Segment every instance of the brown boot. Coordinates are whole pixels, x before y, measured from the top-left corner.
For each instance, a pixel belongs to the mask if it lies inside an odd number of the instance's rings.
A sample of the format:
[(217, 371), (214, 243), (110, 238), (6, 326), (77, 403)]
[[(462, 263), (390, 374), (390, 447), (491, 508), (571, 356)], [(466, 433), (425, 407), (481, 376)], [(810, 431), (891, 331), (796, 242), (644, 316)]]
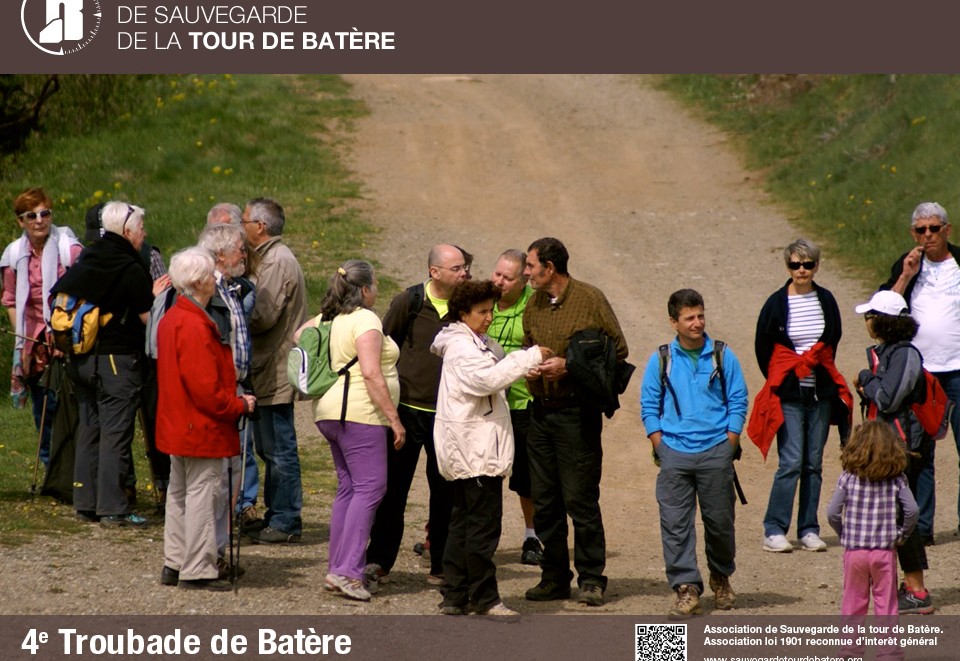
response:
[(688, 584), (684, 584), (678, 587), (676, 602), (669, 612), (670, 619), (680, 619), (685, 618), (702, 613), (699, 596), (699, 589), (694, 585)]
[(709, 580), (709, 585), (715, 596), (716, 608), (719, 610), (728, 610), (732, 608), (736, 601), (736, 595), (731, 586), (728, 578), (730, 577), (711, 572)]

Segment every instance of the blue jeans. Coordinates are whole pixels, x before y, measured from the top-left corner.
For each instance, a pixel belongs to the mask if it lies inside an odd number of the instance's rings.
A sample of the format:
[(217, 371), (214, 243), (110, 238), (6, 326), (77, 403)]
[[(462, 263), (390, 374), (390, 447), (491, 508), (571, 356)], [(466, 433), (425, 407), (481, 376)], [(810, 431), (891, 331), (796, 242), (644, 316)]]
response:
[(241, 451), (242, 455), (246, 444), (246, 456), (245, 463), (242, 468), (243, 474), (243, 489), (237, 500), (236, 507), (239, 513), (245, 508), (256, 504), (259, 487), (259, 478), (254, 439), (253, 423), (248, 421), (244, 429), (240, 431)]
[(302, 488), (300, 466), (294, 422), (294, 407), (291, 403), (258, 407), (260, 417), (253, 422), (257, 453), (264, 462), (264, 504), (266, 508), (263, 524), (283, 533), (301, 535)]
[(787, 533), (791, 521), (793, 504), (799, 482), (799, 495), (797, 517), (797, 533), (799, 538), (810, 532), (820, 534), (817, 513), (822, 483), (822, 459), (828, 433), (831, 405), (828, 400), (806, 402), (781, 402), (784, 420), (777, 434), (779, 464), (772, 486), (767, 510), (764, 519), (764, 534), (768, 536)]
[[(916, 492), (916, 498), (919, 510), (918, 531), (922, 536), (932, 536), (935, 510), (935, 449), (936, 443), (930, 443), (930, 459), (924, 466), (917, 479)], [(960, 456), (960, 369), (955, 371), (934, 373), (943, 388), (949, 400), (955, 403), (951, 416), (951, 425), (956, 445)], [(958, 494), (957, 513), (960, 521), (960, 494)]]
[[(39, 457), (44, 466), (48, 466), (50, 454), (53, 423), (58, 404), (57, 394), (53, 389), (45, 387), (41, 382), (42, 377), (38, 376), (34, 379), (28, 379), (27, 384), (29, 389), (32, 406), (32, 411), (36, 427), (40, 436)], [(40, 434), (41, 419), (43, 423), (43, 430)]]

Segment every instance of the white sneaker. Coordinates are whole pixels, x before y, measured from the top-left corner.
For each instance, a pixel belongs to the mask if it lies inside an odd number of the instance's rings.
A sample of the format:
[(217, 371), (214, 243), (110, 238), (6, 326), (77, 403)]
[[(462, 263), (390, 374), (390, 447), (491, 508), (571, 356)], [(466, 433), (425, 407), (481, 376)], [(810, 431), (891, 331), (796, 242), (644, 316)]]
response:
[(777, 534), (764, 537), (763, 550), (765, 551), (779, 553), (788, 553), (792, 552), (793, 548), (786, 536), (781, 534)]
[(333, 574), (328, 574), (325, 578), (325, 584), (329, 584), (335, 588), (341, 593), (349, 598), (361, 601), (370, 601), (371, 595), (369, 591), (364, 587), (363, 582), (359, 579), (350, 578), (345, 576)]
[(807, 551), (818, 552), (823, 552), (827, 550), (827, 546), (817, 534), (813, 532), (809, 532), (800, 539), (802, 549)]

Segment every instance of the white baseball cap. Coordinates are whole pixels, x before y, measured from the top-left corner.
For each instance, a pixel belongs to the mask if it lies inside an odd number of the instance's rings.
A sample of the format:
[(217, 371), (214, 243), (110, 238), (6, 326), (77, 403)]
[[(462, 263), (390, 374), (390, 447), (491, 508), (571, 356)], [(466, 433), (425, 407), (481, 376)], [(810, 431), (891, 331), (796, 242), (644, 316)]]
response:
[(875, 293), (872, 297), (869, 302), (856, 306), (855, 310), (858, 314), (862, 314), (872, 311), (892, 316), (898, 316), (908, 311), (908, 306), (902, 295), (890, 290), (883, 290)]

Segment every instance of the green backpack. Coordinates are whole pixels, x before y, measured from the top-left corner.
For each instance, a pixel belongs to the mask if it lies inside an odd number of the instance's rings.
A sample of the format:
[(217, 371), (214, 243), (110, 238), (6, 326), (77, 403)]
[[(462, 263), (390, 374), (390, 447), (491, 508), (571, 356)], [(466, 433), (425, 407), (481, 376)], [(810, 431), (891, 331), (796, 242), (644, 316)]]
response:
[(308, 399), (318, 399), (336, 384), (340, 376), (344, 375), (344, 388), (340, 422), (343, 423), (345, 419), (350, 378), (349, 370), (358, 360), (357, 355), (340, 369), (335, 371), (331, 366), (330, 349), (331, 320), (318, 323), (316, 327), (307, 327), (302, 331), (297, 344), (288, 352), (287, 373), (289, 382), (299, 394)]

